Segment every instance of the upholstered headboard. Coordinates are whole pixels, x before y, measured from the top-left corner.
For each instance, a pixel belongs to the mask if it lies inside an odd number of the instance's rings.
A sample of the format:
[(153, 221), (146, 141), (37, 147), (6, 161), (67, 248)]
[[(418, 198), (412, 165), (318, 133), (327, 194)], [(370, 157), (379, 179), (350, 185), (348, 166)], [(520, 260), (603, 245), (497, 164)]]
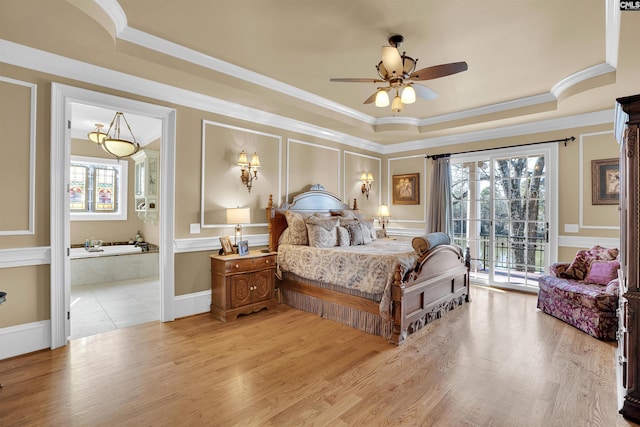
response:
[(284, 203), (276, 209), (273, 205), (272, 195), (270, 195), (268, 205), (266, 209), (269, 229), (269, 249), (272, 251), (277, 251), (279, 238), (282, 233), (287, 227), (287, 222), (284, 213), (287, 210), (304, 213), (327, 212), (339, 212), (345, 210), (352, 209), (357, 210), (357, 205), (355, 199), (353, 209), (343, 203), (339, 197), (325, 190), (322, 185), (316, 184), (308, 191), (300, 194), (294, 197), (292, 203)]

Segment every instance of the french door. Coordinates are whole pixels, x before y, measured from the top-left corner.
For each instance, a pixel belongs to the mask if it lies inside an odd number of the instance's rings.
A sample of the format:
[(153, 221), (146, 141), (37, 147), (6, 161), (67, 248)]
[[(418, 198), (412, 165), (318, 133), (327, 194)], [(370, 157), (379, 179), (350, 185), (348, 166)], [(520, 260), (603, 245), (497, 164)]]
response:
[(555, 258), (556, 237), (554, 208), (556, 156), (556, 146), (546, 144), (527, 149), (493, 150), (470, 156), (456, 156), (451, 158), (452, 186), (452, 207), (454, 222), (454, 240), (458, 245), (469, 248), (472, 260), (471, 269), (472, 278), (495, 286), (536, 291), (539, 277), (549, 265), (549, 260)]

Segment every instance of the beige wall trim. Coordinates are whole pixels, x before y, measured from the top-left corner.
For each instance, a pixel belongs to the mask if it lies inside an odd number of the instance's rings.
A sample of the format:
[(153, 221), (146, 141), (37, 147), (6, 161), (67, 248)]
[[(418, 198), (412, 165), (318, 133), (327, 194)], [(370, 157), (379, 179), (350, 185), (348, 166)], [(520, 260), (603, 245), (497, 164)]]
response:
[(406, 228), (390, 227), (386, 227), (387, 233), (391, 236), (413, 237), (425, 235), (425, 228)]
[[(201, 228), (229, 228), (229, 224), (209, 224), (205, 223), (205, 204), (206, 184), (206, 176), (205, 172), (206, 164), (206, 131), (207, 125), (216, 126), (271, 138), (277, 141), (278, 153), (278, 191), (276, 200), (281, 200), (282, 176), (282, 146), (283, 140), (282, 136), (263, 132), (248, 128), (239, 127), (222, 123), (206, 120), (202, 120), (202, 135), (201, 144), (202, 156), (201, 179), (200, 222)], [(266, 227), (268, 223), (252, 223), (243, 225), (243, 228), (258, 227)], [(252, 154), (248, 153), (249, 157)]]
[[(206, 251), (218, 251), (221, 247), (219, 237), (209, 237), (205, 238), (194, 238), (174, 239), (174, 253), (182, 253)], [(243, 234), (243, 239), (248, 241), (249, 247), (252, 248), (262, 246), (268, 246), (268, 234), (261, 234), (249, 235)]]
[(26, 248), (20, 248), (0, 249), (0, 268), (4, 268), (30, 266), (50, 264), (51, 260), (51, 251), (50, 247), (30, 247)]
[(558, 246), (561, 247), (590, 248), (596, 245), (598, 245), (609, 248), (620, 248), (620, 238), (589, 236), (576, 236), (558, 235)]
[[(290, 174), (291, 168), (290, 164), (291, 160), (290, 152), (290, 148), (292, 144), (297, 144), (311, 146), (320, 149), (334, 151), (338, 153), (338, 163), (337, 168), (336, 167), (338, 187), (340, 183), (340, 157), (339, 155), (340, 149), (312, 143), (290, 138), (288, 138), (287, 141), (286, 166), (287, 172), (286, 181), (285, 198), (285, 202), (289, 202), (290, 192)], [(311, 185), (318, 184), (326, 185), (326, 183), (306, 183), (307, 185)], [(344, 194), (340, 195), (336, 195), (341, 199), (344, 198)]]
[(44, 349), (50, 348), (51, 344), (51, 328), (50, 321), (46, 320), (13, 326), (0, 329), (0, 360), (32, 352)]
[[(584, 225), (584, 212), (583, 208), (584, 202), (584, 180), (579, 178), (579, 227), (586, 229), (596, 229), (619, 230), (620, 226), (604, 226)], [(609, 131), (580, 134), (579, 137), (579, 177), (582, 177), (584, 172), (584, 137), (607, 134), (614, 134), (614, 130)]]
[(211, 290), (206, 290), (208, 291), (197, 292), (184, 295), (176, 296), (174, 300), (174, 313), (176, 319), (193, 315), (209, 312), (211, 303)]
[[(5, 235), (34, 235), (35, 199), (36, 153), (36, 122), (37, 100), (37, 85), (32, 83), (22, 81), (0, 76), (0, 81), (29, 88), (30, 92), (30, 112), (29, 147), (29, 185), (28, 228), (25, 230), (0, 230), (0, 236)], [(9, 203), (11, 202), (3, 199), (2, 203)]]
[[(423, 202), (421, 202), (424, 206), (422, 219), (408, 220), (395, 220), (399, 223), (424, 223), (426, 228), (427, 208), (426, 198), (427, 192), (427, 160), (424, 154), (389, 158), (387, 161), (387, 199), (390, 209), (393, 209), (392, 204), (392, 177), (393, 175), (391, 165), (392, 161), (398, 161), (406, 159), (419, 158), (423, 158), (423, 165), (421, 173), (420, 185), (421, 191), (420, 197)], [(391, 213), (393, 218), (393, 210)], [(421, 231), (424, 235), (424, 230)]]

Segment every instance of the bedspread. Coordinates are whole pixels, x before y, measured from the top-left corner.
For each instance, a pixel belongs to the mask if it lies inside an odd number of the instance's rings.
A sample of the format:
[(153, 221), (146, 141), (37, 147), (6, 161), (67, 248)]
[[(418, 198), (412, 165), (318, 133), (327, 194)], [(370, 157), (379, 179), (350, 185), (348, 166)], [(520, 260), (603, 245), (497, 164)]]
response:
[(405, 271), (413, 267), (418, 257), (410, 242), (385, 239), (378, 239), (367, 245), (325, 248), (320, 248), (298, 245), (280, 245), (278, 249), (278, 268), (282, 271), (287, 271), (307, 279), (323, 282), (373, 295), (381, 295), (380, 306), (380, 314), (386, 318), (389, 312), (390, 291), (396, 267), (399, 263)]

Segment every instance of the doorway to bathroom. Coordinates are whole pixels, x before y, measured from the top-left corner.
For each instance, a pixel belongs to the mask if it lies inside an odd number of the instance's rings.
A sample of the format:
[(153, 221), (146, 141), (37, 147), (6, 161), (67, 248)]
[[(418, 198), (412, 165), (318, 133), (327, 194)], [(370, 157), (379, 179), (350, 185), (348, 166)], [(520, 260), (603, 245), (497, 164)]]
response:
[[(158, 197), (160, 147), (162, 127), (162, 120), (131, 113), (123, 113), (110, 109), (78, 102), (71, 102), (70, 186), (69, 199), (70, 221), (70, 304), (71, 340), (143, 323), (160, 320)], [(104, 148), (104, 144), (91, 140), (92, 136), (114, 134), (113, 123), (119, 117), (127, 124), (121, 124), (120, 137), (134, 142), (140, 146), (133, 155), (117, 159)], [(153, 204), (151, 210), (145, 204), (147, 195)]]
[[(51, 254), (51, 311), (52, 349), (66, 344), (67, 340), (154, 320), (173, 321), (173, 213), (171, 208), (174, 198), (175, 110), (165, 107), (54, 83), (52, 93)], [(102, 153), (97, 145), (87, 140), (87, 133), (96, 128), (96, 123), (105, 124), (104, 132), (117, 112), (124, 112), (134, 136), (143, 146), (139, 152), (146, 150), (159, 152), (154, 165), (161, 180), (156, 181), (157, 193), (154, 197), (154, 215), (148, 215), (144, 208), (152, 206), (136, 204), (135, 183), (135, 159), (105, 157), (121, 165), (126, 164), (124, 176), (113, 180), (112, 192), (119, 193), (126, 189), (128, 196), (120, 201), (120, 214), (126, 212), (126, 219), (119, 218), (110, 221), (103, 218), (86, 219), (87, 212), (80, 212), (80, 217), (74, 221), (71, 200), (76, 201), (71, 174), (72, 156), (101, 158)], [(97, 192), (96, 179), (86, 181), (87, 188), (93, 186)], [(143, 121), (153, 121), (155, 128), (149, 131)], [(88, 240), (96, 250), (87, 251), (84, 247)], [(84, 255), (78, 259), (72, 252), (78, 250)], [(118, 253), (130, 249), (135, 251), (131, 254)], [(93, 198), (95, 204), (105, 201)], [(76, 153), (74, 146), (82, 147)], [(148, 274), (149, 264), (153, 274)], [(127, 185), (122, 184), (126, 175)]]

